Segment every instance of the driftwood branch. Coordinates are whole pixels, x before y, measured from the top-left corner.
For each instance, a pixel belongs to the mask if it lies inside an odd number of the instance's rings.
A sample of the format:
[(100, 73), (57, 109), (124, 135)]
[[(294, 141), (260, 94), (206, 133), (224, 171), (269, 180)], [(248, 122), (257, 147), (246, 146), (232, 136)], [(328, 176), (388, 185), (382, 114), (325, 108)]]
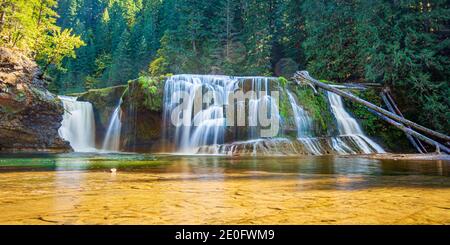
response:
[[(367, 107), (395, 121), (396, 122), (400, 122), (410, 127), (420, 131), (426, 134), (435, 138), (443, 140), (446, 144), (450, 141), (450, 137), (446, 135), (432, 130), (411, 121), (388, 111), (384, 109), (362, 99), (350, 93), (340, 90), (329, 85), (321, 82), (311, 77), (307, 71), (297, 72), (294, 76), (294, 78), (298, 83), (303, 84), (312, 84), (325, 90), (332, 92), (357, 103), (362, 104)], [(437, 143), (436, 141), (433, 142)]]

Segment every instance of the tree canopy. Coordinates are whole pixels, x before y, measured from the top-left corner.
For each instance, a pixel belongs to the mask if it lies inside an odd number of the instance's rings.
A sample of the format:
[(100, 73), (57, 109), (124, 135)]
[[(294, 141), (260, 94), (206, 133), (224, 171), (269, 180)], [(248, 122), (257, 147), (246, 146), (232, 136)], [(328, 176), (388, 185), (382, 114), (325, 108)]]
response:
[[(449, 132), (450, 111), (449, 104), (450, 85), (449, 81), (450, 65), (449, 55), (450, 45), (450, 10), (448, 0), (428, 0), (424, 1), (408, 0), (393, 1), (383, 0), (139, 0), (59, 0), (57, 5), (55, 0), (0, 0), (0, 31), (2, 44), (21, 48), (33, 54), (55, 79), (54, 90), (61, 93), (74, 92), (126, 83), (144, 73), (156, 76), (167, 73), (190, 73), (244, 75), (272, 75), (289, 77), (295, 70), (306, 69), (315, 77), (338, 82), (374, 82), (391, 87), (408, 117), (439, 130)], [(52, 53), (52, 47), (59, 49)]]
[(57, 2), (54, 0), (0, 0), (0, 45), (21, 50), (26, 54), (36, 59), (43, 67), (43, 71), (46, 72), (48, 67), (52, 65), (59, 68), (64, 58), (69, 57), (76, 58), (75, 49), (84, 45), (84, 42), (77, 36), (73, 35), (71, 29), (62, 29), (55, 24), (59, 16), (56, 10)]

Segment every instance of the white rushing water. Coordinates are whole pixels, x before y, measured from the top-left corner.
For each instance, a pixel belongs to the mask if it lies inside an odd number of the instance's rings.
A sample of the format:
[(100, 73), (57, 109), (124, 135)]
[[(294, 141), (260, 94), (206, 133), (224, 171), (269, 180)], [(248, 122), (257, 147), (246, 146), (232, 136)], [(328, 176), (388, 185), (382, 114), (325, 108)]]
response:
[(104, 139), (103, 143), (102, 150), (107, 151), (120, 151), (120, 144), (121, 130), (122, 126), (121, 119), (122, 112), (121, 109), (122, 99), (121, 99), (118, 105), (115, 109), (110, 119), (105, 138)]
[[(296, 95), (287, 88), (280, 88), (278, 78), (264, 77), (234, 77), (218, 75), (176, 75), (169, 78), (166, 82), (164, 92), (164, 106), (163, 113), (165, 133), (164, 138), (174, 144), (177, 152), (183, 153), (222, 154), (234, 155), (245, 154), (255, 155), (300, 154), (316, 155), (335, 154), (383, 153), (384, 151), (381, 147), (365, 135), (358, 123), (345, 109), (341, 97), (330, 93), (325, 94), (329, 100), (330, 110), (336, 118), (339, 135), (315, 135), (314, 126), (314, 121), (309, 114), (298, 101)], [(297, 130), (296, 139), (279, 138), (279, 136), (268, 138), (261, 137), (258, 117), (261, 106), (268, 106), (272, 116), (281, 121), (277, 101), (273, 97), (272, 90), (287, 94)], [(245, 93), (252, 90), (254, 94), (248, 97), (246, 102), (238, 102), (235, 106), (236, 113), (240, 109), (245, 112), (234, 116), (239, 117), (245, 117), (246, 125), (227, 126), (227, 119), (228, 95), (233, 92), (241, 90)], [(181, 102), (187, 101), (185, 107), (174, 116), (183, 119), (183, 124), (175, 125), (171, 124), (174, 110)], [(209, 95), (210, 100), (202, 101), (202, 108), (194, 108), (194, 104), (205, 94)], [(179, 92), (185, 92), (184, 98)], [(235, 118), (236, 123), (239, 118)]]
[(87, 102), (83, 102), (77, 101), (77, 97), (58, 96), (63, 103), (65, 111), (63, 117), (62, 125), (58, 131), (60, 136), (64, 139), (70, 142), (70, 144), (75, 152), (89, 152), (96, 151), (95, 146), (95, 125), (93, 109), (91, 103)]
[(312, 121), (310, 117), (307, 112), (302, 108), (304, 107), (299, 106), (292, 92), (288, 91), (287, 92), (289, 99), (294, 115), (297, 128), (297, 136), (298, 138), (305, 137), (311, 137), (313, 132), (312, 127)]
[(327, 93), (332, 111), (337, 121), (339, 131), (340, 135), (345, 136), (349, 136), (353, 138), (355, 144), (365, 153), (384, 153), (385, 151), (376, 143), (365, 135), (355, 118), (354, 118), (346, 111), (341, 97), (335, 93), (327, 92)]
[[(183, 124), (175, 126), (173, 138), (179, 152), (191, 153), (195, 152), (197, 147), (208, 145), (224, 144), (224, 140), (226, 125), (226, 113), (225, 108), (228, 104), (228, 95), (236, 90), (245, 83), (248, 84), (255, 93), (249, 100), (247, 123), (251, 126), (248, 131), (248, 137), (252, 139), (259, 138), (257, 111), (260, 106), (265, 105), (269, 108), (276, 110), (275, 102), (270, 95), (264, 95), (260, 96), (259, 92), (269, 92), (269, 82), (274, 78), (264, 77), (235, 77), (215, 75), (174, 75), (166, 81), (164, 95), (164, 123), (167, 128), (171, 127), (171, 114), (174, 108), (179, 105), (180, 101), (187, 100), (187, 106), (184, 111), (183, 120)], [(202, 95), (209, 96), (210, 102), (208, 105), (203, 100), (203, 107), (200, 111), (195, 111), (194, 104), (198, 99), (202, 99)], [(187, 92), (188, 98), (181, 98), (181, 94), (177, 92)], [(276, 111), (274, 114), (280, 114)]]

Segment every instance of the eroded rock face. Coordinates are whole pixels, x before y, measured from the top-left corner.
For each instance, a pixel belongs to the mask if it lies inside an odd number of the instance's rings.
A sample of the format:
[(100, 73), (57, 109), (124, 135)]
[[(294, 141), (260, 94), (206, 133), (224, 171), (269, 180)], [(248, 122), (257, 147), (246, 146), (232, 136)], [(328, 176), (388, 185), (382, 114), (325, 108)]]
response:
[(0, 48), (0, 152), (54, 152), (56, 153), (72, 151), (69, 142), (65, 141), (59, 136), (58, 131), (61, 125), (62, 117), (64, 110), (61, 101), (54, 95), (49, 92), (45, 87), (45, 83), (41, 78), (41, 73), (37, 65), (21, 53), (4, 48)]

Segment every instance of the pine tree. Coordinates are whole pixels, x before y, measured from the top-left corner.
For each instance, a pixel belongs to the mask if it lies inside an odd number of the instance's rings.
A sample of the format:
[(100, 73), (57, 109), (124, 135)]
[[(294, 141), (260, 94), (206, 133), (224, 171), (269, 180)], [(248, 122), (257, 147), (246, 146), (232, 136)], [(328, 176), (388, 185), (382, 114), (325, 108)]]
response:
[(246, 75), (269, 75), (272, 73), (271, 54), (273, 42), (273, 30), (270, 15), (272, 8), (271, 1), (262, 1), (252, 0), (246, 2), (243, 7), (243, 40), (247, 50), (245, 60), (246, 58)]
[(408, 117), (420, 121), (433, 128), (449, 133), (450, 130), (445, 122), (450, 122), (450, 113), (448, 109), (450, 104), (448, 96), (450, 89), (448, 78), (450, 74), (450, 63), (449, 54), (450, 48), (449, 35), (445, 31), (449, 22), (450, 10), (446, 1), (436, 0), (432, 1), (398, 1), (394, 2), (386, 1), (380, 3), (372, 2), (373, 12), (364, 12), (361, 18), (364, 27), (371, 31), (361, 37), (361, 42), (366, 44), (367, 48), (364, 54), (366, 58), (366, 79), (384, 84), (393, 88), (396, 95), (407, 99), (408, 103), (406, 113)]
[(361, 79), (363, 75), (363, 71), (360, 66), (359, 55), (360, 51), (356, 38), (357, 35), (356, 28), (357, 23), (355, 15), (357, 11), (357, 1), (353, 0), (331, 1), (317, 0), (306, 0), (303, 5), (305, 15), (305, 32), (306, 38), (303, 45), (307, 63), (307, 68), (314, 76), (341, 82)]
[(133, 51), (130, 44), (131, 42), (131, 36), (128, 30), (126, 28), (121, 35), (117, 48), (112, 57), (112, 63), (111, 67), (108, 72), (109, 75), (108, 80), (108, 85), (111, 86), (121, 84), (131, 79), (136, 78), (138, 74), (133, 74), (134, 68), (133, 69), (132, 56)]

